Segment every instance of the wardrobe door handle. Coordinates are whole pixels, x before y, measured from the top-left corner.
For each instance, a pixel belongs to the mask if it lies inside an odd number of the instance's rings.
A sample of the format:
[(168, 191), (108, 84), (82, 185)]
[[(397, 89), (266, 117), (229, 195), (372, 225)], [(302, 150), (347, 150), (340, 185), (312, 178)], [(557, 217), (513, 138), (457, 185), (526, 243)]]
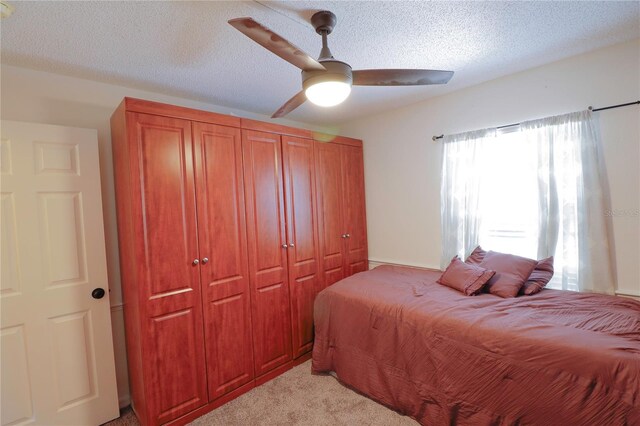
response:
[(294, 245), (295, 244), (291, 243), (290, 242), (289, 247), (294, 247)]
[(344, 235), (346, 235), (346, 238), (350, 238), (350, 234), (348, 233)]
[(202, 259), (202, 263), (204, 264), (207, 264), (209, 260), (207, 257), (205, 257)]
[(195, 266), (199, 264), (199, 260), (198, 259), (194, 259), (192, 263), (193, 266)]
[(289, 247), (288, 246), (286, 243), (284, 245), (283, 243), (281, 247), (285, 249)]
[(342, 238), (346, 238), (346, 234), (342, 234), (341, 237)]

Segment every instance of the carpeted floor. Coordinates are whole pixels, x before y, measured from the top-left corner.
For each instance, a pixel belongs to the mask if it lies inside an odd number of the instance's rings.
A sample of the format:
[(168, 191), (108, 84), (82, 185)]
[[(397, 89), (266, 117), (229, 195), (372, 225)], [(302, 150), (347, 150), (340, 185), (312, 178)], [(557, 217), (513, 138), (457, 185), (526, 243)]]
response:
[[(310, 374), (311, 362), (307, 361), (264, 385), (258, 387), (215, 410), (195, 420), (192, 425), (203, 426), (218, 425), (222, 426), (277, 425), (305, 425), (312, 426), (347, 425), (414, 426), (418, 423), (410, 418), (397, 413), (343, 386), (333, 376), (319, 376)], [(138, 426), (138, 421), (130, 410), (126, 410), (122, 417), (106, 424), (108, 426)]]

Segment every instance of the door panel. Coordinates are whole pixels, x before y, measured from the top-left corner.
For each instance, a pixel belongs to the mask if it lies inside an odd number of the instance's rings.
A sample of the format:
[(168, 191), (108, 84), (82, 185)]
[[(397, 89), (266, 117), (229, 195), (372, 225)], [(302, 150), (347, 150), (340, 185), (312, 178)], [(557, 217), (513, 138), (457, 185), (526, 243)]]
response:
[(341, 280), (346, 277), (345, 271), (343, 265), (338, 266), (338, 267), (330, 269), (324, 271), (324, 285), (327, 287)]
[(348, 276), (361, 272), (367, 271), (368, 269), (368, 261), (366, 260), (362, 260), (360, 261), (350, 262), (348, 266)]
[(366, 214), (363, 157), (362, 148), (344, 145), (341, 148), (343, 152), (342, 156), (344, 196), (345, 228), (348, 236), (346, 240), (347, 251), (345, 260), (347, 275), (367, 270), (367, 247)]
[[(273, 275), (274, 267), (280, 274), (280, 269), (284, 264), (284, 252), (280, 248), (280, 243), (285, 242), (283, 224), (283, 213), (284, 207), (282, 201), (281, 178), (279, 163), (274, 155), (274, 148), (279, 148), (279, 143), (264, 142), (255, 140), (251, 142), (251, 153), (248, 157), (251, 161), (249, 165), (253, 176), (252, 187), (252, 203), (254, 214), (254, 221), (256, 232), (255, 236), (256, 245), (261, 250), (255, 252), (257, 273)], [(272, 284), (268, 277), (265, 282), (261, 282), (260, 286)]]
[(281, 246), (287, 242), (285, 226), (281, 159), (281, 143), (280, 136), (267, 133), (251, 131), (242, 131), (242, 143), (243, 147), (249, 260), (249, 268), (252, 292), (252, 319), (254, 327), (254, 351), (256, 377), (263, 374), (291, 359), (291, 325), (289, 299), (289, 286), (287, 274), (287, 250)]
[(249, 304), (245, 301), (249, 299), (249, 292), (243, 292), (226, 298), (210, 299), (205, 307), (205, 324), (207, 335), (207, 353), (210, 400), (215, 399), (251, 381), (254, 376), (251, 325), (250, 317), (251, 313)]
[(292, 359), (291, 350), (291, 333), (289, 299), (289, 293), (285, 283), (281, 282), (270, 286), (264, 286), (255, 290), (254, 295), (253, 316), (256, 320), (254, 324), (254, 345), (256, 362), (255, 366), (256, 376), (262, 375)]
[(291, 289), (292, 333), (293, 353), (294, 359), (312, 350), (314, 335), (313, 309), (315, 298), (318, 292), (318, 273), (313, 275), (291, 278), (290, 284)]
[(193, 361), (198, 360), (202, 351), (202, 342), (200, 334), (202, 329), (202, 324), (192, 308), (160, 315), (150, 319), (149, 333), (154, 345), (152, 354), (148, 359), (153, 366), (151, 379), (154, 384), (149, 390), (156, 404), (156, 416), (154, 420), (159, 424), (170, 420), (203, 405), (202, 387), (204, 372), (203, 366)]
[(254, 373), (247, 246), (241, 136), (239, 129), (193, 122), (193, 131), (195, 143), (196, 179), (198, 211), (198, 231), (201, 258), (209, 258), (208, 264), (202, 263), (200, 267), (204, 302), (205, 328), (209, 400), (215, 399), (253, 379)]
[(53, 371), (57, 387), (58, 403), (60, 409), (65, 409), (74, 404), (84, 402), (96, 396), (96, 367), (92, 341), (96, 340), (92, 333), (92, 320), (91, 313), (89, 310), (63, 315), (49, 319), (49, 327), (53, 351), (54, 367)]
[(102, 424), (118, 416), (118, 407), (109, 302), (108, 296), (99, 300), (90, 297), (94, 288), (103, 288), (108, 294), (99, 169), (97, 135), (95, 130), (2, 121), (0, 174), (1, 180), (2, 281), (0, 290), (2, 386), (0, 392), (2, 400), (1, 424)]
[(16, 218), (16, 211), (15, 194), (10, 192), (2, 192), (0, 200), (1, 208), (0, 214), (2, 219), (1, 224), (1, 251), (0, 253), (2, 261), (0, 289), (0, 297), (5, 298), (12, 295), (20, 295), (22, 291), (22, 284), (20, 274), (20, 266), (18, 256), (17, 223)]
[(33, 419), (33, 410), (32, 393), (29, 367), (24, 324), (19, 326), (3, 328), (0, 332), (0, 337), (2, 380), (1, 396), (2, 400), (2, 425), (6, 425), (22, 423), (30, 423)]
[(161, 298), (177, 291), (190, 291), (197, 287), (198, 271), (191, 262), (198, 257), (196, 234), (195, 199), (190, 123), (188, 121), (137, 114), (135, 118), (137, 126), (137, 139), (140, 156), (140, 179), (143, 203), (145, 260), (150, 289), (148, 297)]
[(311, 350), (313, 342), (313, 303), (321, 282), (319, 271), (320, 266), (319, 245), (317, 233), (317, 221), (314, 150), (312, 140), (282, 136), (283, 169), (285, 181), (285, 195), (287, 210), (287, 230), (289, 238), (288, 259), (291, 303), (293, 356), (295, 358)]
[(320, 245), (323, 273), (323, 286), (326, 287), (344, 278), (344, 270), (345, 260), (344, 251), (345, 239), (341, 236), (346, 233), (343, 214), (343, 184), (341, 160), (342, 153), (340, 144), (324, 143), (315, 141), (314, 145), (316, 152), (316, 170), (318, 194), (318, 210)]
[(131, 163), (133, 176), (139, 176), (140, 184), (131, 187), (142, 192), (131, 196), (135, 200), (140, 200), (143, 233), (138, 251), (143, 254), (140, 279), (148, 284), (139, 287), (147, 328), (143, 334), (143, 359), (153, 359), (153, 362), (144, 363), (146, 392), (155, 396), (147, 400), (149, 417), (152, 422), (166, 422), (205, 404), (208, 400), (205, 371), (205, 359), (199, 267), (193, 263), (199, 256), (197, 241), (196, 210), (191, 130), (190, 121), (127, 112), (127, 118), (134, 134), (129, 136), (137, 157)]
[(40, 192), (38, 198), (40, 215), (39, 220), (43, 238), (43, 265), (48, 272), (46, 281), (49, 288), (59, 286), (81, 285), (86, 283), (86, 241), (82, 224), (82, 194), (78, 192)]

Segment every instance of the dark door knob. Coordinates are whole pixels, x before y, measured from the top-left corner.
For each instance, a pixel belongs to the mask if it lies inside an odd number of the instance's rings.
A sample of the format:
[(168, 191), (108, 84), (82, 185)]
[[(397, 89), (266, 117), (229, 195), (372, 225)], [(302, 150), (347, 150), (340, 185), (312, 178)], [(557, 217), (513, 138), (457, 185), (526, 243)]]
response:
[(103, 298), (105, 294), (105, 290), (102, 288), (97, 288), (93, 290), (91, 294), (94, 299), (99, 299)]

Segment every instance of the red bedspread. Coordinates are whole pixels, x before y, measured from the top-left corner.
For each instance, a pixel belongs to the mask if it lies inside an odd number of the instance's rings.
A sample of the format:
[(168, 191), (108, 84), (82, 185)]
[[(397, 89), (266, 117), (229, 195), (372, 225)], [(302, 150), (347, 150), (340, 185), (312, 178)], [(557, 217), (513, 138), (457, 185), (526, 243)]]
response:
[(425, 424), (438, 426), (448, 424), (473, 425), (640, 425), (640, 302), (611, 296), (552, 290), (544, 290), (537, 295), (506, 299), (488, 294), (470, 297), (434, 282), (441, 272), (386, 266), (382, 266), (370, 271), (354, 275), (327, 288), (318, 295), (315, 304), (315, 338), (312, 367), (314, 373), (335, 372), (341, 382)]

